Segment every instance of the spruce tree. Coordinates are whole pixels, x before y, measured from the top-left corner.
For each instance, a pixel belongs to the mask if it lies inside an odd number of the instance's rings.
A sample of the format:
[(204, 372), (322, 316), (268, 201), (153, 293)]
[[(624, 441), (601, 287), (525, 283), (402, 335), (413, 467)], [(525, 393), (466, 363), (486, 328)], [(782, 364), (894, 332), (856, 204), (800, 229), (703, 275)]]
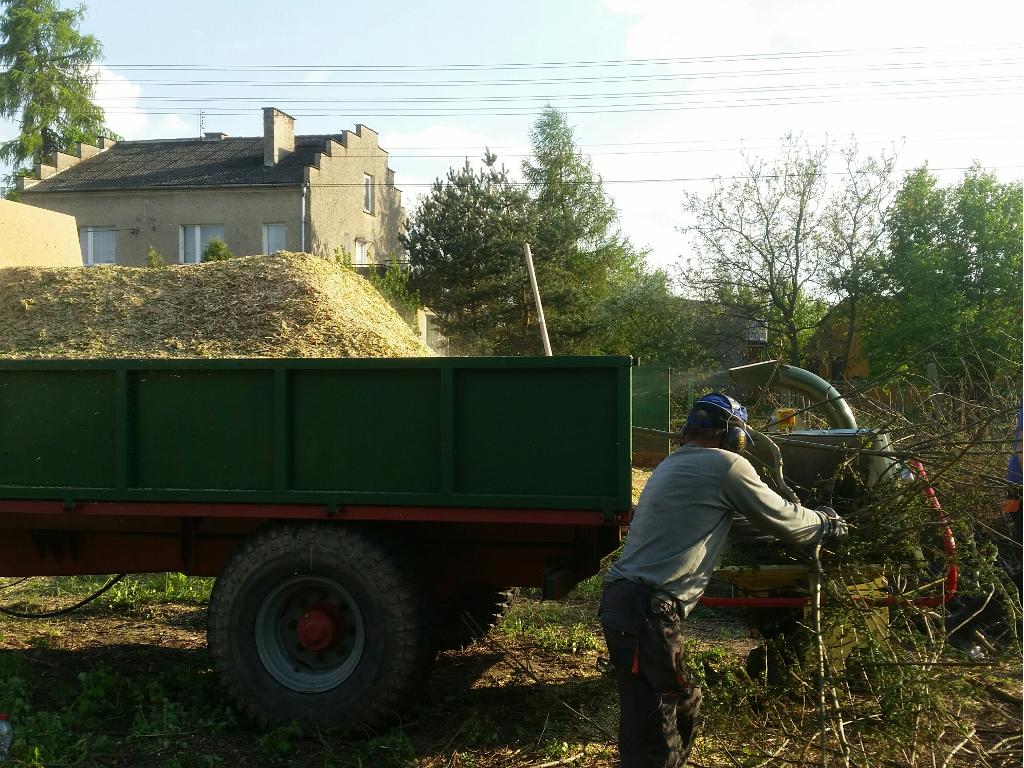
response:
[(565, 115), (552, 108), (546, 108), (531, 129), (533, 157), (523, 163), (522, 169), (537, 216), (537, 232), (531, 243), (553, 346), (560, 353), (588, 353), (597, 351), (600, 345), (600, 315), (602, 302), (608, 298), (616, 279), (639, 273), (643, 259), (619, 231), (617, 210), (588, 158), (580, 153)]
[(67, 10), (59, 8), (56, 0), (0, 0), (0, 116), (19, 122), (20, 130), (16, 137), (0, 145), (0, 160), (12, 165), (11, 179), (24, 174), (34, 163), (47, 162), (54, 151), (72, 151), (78, 142), (95, 143), (104, 132), (104, 112), (92, 101), (98, 74), (95, 64), (101, 58), (102, 47), (97, 37), (79, 32), (79, 25), (84, 15), (84, 6)]

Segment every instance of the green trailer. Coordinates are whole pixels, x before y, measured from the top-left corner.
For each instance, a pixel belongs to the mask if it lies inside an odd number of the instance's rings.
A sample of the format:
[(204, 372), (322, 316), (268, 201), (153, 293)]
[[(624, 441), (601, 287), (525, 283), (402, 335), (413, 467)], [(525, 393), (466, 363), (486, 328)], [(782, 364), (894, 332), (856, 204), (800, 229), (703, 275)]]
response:
[(3, 361), (0, 370), (0, 576), (178, 571), (217, 578), (209, 611), (208, 639), (212, 658), (232, 701), (256, 721), (266, 724), (295, 718), (326, 727), (379, 727), (397, 712), (423, 682), (432, 658), (466, 609), (489, 614), (510, 586), (539, 587), (546, 597), (558, 597), (598, 570), (601, 559), (615, 549), (630, 509), (630, 358), (621, 357), (522, 358)]

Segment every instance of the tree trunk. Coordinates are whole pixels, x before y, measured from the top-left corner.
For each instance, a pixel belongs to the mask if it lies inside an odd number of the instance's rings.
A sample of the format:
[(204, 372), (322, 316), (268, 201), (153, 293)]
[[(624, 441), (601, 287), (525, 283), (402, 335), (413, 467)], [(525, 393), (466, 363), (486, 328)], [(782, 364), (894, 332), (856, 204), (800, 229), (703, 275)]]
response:
[(839, 359), (835, 361), (833, 368), (833, 378), (837, 379), (843, 376), (851, 358), (853, 342), (856, 330), (857, 310), (857, 303), (855, 297), (851, 296), (849, 299), (849, 310), (847, 318), (848, 325), (846, 335), (843, 353)]
[(791, 325), (787, 328), (788, 334), (788, 340), (790, 364), (796, 367), (801, 367), (799, 344), (796, 327)]

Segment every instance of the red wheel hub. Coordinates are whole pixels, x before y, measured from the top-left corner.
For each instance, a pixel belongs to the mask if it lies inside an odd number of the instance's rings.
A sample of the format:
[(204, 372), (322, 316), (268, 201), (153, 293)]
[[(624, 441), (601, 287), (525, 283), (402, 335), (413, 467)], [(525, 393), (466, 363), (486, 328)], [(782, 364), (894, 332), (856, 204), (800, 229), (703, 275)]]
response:
[(339, 640), (345, 631), (345, 621), (337, 607), (329, 603), (319, 602), (308, 607), (299, 618), (296, 630), (298, 640), (304, 649), (316, 652), (323, 651)]

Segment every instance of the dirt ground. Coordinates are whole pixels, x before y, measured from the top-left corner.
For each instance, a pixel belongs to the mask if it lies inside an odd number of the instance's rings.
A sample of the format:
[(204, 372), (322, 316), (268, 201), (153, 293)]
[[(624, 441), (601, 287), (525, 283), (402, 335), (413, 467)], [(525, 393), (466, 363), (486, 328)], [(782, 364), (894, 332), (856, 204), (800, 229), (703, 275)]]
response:
[[(612, 680), (598, 671), (597, 660), (602, 651), (591, 596), (565, 605), (522, 598), (511, 621), (465, 649), (440, 653), (427, 688), (402, 724), (369, 740), (351, 743), (318, 733), (301, 733), (289, 725), (263, 734), (236, 716), (225, 703), (210, 667), (205, 648), (205, 608), (202, 604), (169, 602), (91, 606), (64, 618), (34, 621), (0, 619), (0, 709), (10, 709), (17, 739), (12, 765), (142, 767), (309, 765), (322, 766), (503, 766), (544, 765), (605, 766), (615, 764), (616, 701)], [(687, 626), (700, 646), (720, 648), (737, 660), (753, 645), (739, 617), (720, 614), (697, 615)], [(575, 648), (563, 640), (573, 634)]]

